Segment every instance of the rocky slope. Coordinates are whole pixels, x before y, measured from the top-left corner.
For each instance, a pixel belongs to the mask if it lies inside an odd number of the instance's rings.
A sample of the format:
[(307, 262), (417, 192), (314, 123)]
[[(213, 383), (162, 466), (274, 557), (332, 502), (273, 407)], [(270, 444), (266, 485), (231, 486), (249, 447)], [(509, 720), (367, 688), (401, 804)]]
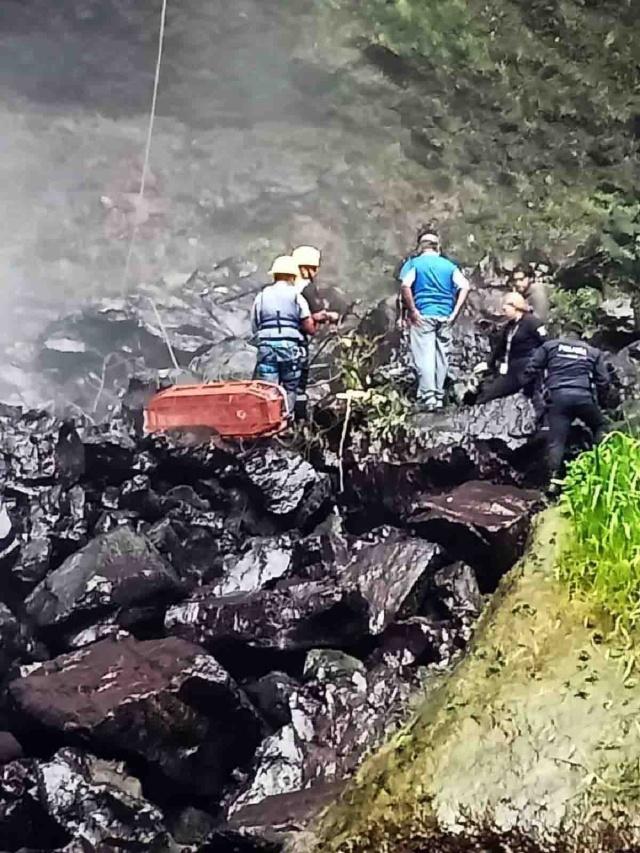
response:
[(245, 449), (187, 435), (169, 440), (139, 436), (136, 410), (130, 405), (103, 426), (63, 423), (43, 414), (2, 410), (0, 440), (5, 467), (5, 495), (22, 542), (20, 552), (2, 565), (0, 628), (2, 635), (0, 725), (0, 832), (6, 849), (61, 849), (244, 850), (279, 849), (276, 813), (288, 814), (299, 798), (325, 797), (355, 769), (363, 754), (406, 714), (410, 696), (463, 650), (485, 595), (522, 552), (539, 493), (512, 485), (469, 483), (441, 496), (414, 493), (394, 527), (380, 526), (376, 512), (355, 530), (349, 519), (349, 500), (338, 494), (336, 468), (266, 441)]
[(638, 727), (631, 725), (640, 696), (632, 668), (632, 653), (613, 637), (605, 640), (606, 626), (594, 623), (585, 604), (572, 600), (554, 578), (554, 559), (562, 539), (563, 521), (555, 510), (541, 517), (527, 559), (505, 578), (478, 627), (471, 649), (461, 664), (422, 705), (411, 725), (402, 730), (381, 753), (363, 766), (337, 806), (326, 816), (318, 851), (449, 851), (486, 849), (555, 851), (638, 850), (640, 843), (640, 821), (637, 802)]

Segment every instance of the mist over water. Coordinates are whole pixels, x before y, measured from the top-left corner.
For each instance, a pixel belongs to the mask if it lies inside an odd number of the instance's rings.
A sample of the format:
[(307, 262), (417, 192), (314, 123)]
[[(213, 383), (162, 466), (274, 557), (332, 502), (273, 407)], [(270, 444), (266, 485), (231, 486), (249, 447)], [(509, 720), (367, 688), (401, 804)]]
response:
[(326, 253), (325, 277), (367, 293), (385, 291), (390, 260), (404, 247), (413, 213), (410, 195), (414, 188), (399, 143), (400, 121), (380, 98), (387, 84), (336, 37), (331, 52), (316, 45), (320, 17), (312, 0), (170, 0), (157, 115), (145, 205), (136, 203), (152, 91), (161, 3), (157, 0), (2, 0), (0, 5), (1, 179), (0, 273), (2, 280), (0, 335), (4, 344), (34, 336), (46, 321), (91, 297), (120, 294), (129, 236), (136, 222), (139, 228), (129, 285), (206, 266), (233, 253), (261, 269), (271, 256), (301, 242), (317, 242)]

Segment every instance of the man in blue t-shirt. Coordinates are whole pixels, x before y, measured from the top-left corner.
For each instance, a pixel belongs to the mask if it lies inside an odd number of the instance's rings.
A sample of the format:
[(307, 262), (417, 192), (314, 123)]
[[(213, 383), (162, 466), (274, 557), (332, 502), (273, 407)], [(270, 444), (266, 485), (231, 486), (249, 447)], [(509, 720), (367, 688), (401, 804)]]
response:
[(448, 369), (448, 355), (451, 339), (451, 327), (457, 318), (469, 293), (470, 286), (468, 281), (456, 265), (441, 255), (439, 237), (433, 233), (425, 233), (419, 237), (418, 248), (419, 254), (406, 262), (400, 273), (402, 296), (408, 312), (408, 320), (410, 324), (411, 348), (419, 380), (418, 391), (418, 409), (432, 411), (444, 407), (444, 386)]

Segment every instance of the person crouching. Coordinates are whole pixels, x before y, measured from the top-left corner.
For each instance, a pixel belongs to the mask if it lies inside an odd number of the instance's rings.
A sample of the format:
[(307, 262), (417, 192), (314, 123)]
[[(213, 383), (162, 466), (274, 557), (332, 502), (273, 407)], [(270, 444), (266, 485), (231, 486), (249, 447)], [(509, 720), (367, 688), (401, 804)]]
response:
[(314, 336), (316, 326), (305, 298), (296, 289), (295, 284), (299, 274), (299, 265), (292, 256), (279, 256), (273, 263), (270, 273), (275, 281), (263, 289), (255, 299), (252, 312), (252, 329), (258, 350), (254, 379), (279, 384), (286, 392), (289, 415), (293, 414), (297, 393), (301, 380), (306, 357), (306, 336)]
[(546, 330), (541, 321), (531, 313), (527, 302), (519, 293), (510, 293), (505, 297), (502, 310), (507, 322), (493, 351), (488, 364), (483, 362), (475, 368), (477, 373), (489, 371), (497, 373), (495, 377), (483, 384), (476, 403), (485, 403), (495, 399), (510, 396), (521, 390), (532, 400), (536, 413), (540, 417), (544, 407), (539, 383), (532, 384), (524, 381), (524, 373), (531, 357), (546, 339)]

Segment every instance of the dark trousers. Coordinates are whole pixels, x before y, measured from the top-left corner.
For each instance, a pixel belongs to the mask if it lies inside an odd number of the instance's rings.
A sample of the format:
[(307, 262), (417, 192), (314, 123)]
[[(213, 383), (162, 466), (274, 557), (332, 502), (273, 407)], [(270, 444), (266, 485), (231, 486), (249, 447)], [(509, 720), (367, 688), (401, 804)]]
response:
[(522, 376), (528, 360), (512, 362), (507, 373), (499, 376), (483, 385), (476, 402), (480, 404), (496, 399), (510, 396), (522, 390), (525, 395), (532, 401), (537, 417), (541, 419), (544, 409), (544, 403), (539, 382), (524, 386)]
[(590, 393), (583, 391), (568, 391), (557, 391), (551, 395), (547, 415), (549, 428), (547, 442), (547, 460), (548, 470), (551, 477), (557, 476), (560, 472), (564, 458), (567, 440), (573, 420), (580, 419), (592, 432), (594, 444), (598, 444), (602, 439), (606, 421), (598, 405)]

